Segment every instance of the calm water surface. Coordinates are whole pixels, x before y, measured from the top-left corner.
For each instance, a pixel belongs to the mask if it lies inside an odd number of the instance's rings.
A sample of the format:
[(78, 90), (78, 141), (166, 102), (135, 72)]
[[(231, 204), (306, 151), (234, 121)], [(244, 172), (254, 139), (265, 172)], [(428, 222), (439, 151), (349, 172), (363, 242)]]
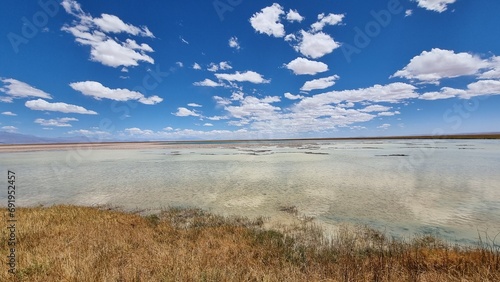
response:
[[(278, 143), (222, 144), (213, 148), (201, 148), (195, 144), (182, 146), (170, 145), (162, 149), (134, 149), (120, 150), (94, 149), (8, 153), (0, 153), (2, 170), (15, 170), (17, 178), (17, 204), (23, 206), (60, 204), (97, 205), (109, 204), (127, 209), (159, 209), (172, 206), (199, 207), (222, 215), (265, 216), (284, 218), (292, 216), (278, 210), (283, 206), (296, 206), (301, 216), (310, 216), (326, 226), (335, 226), (341, 223), (367, 224), (393, 235), (408, 236), (418, 233), (438, 234), (448, 240), (465, 243), (477, 242), (478, 232), (495, 236), (500, 230), (500, 142), (496, 140), (386, 140), (375, 141), (284, 142)], [(6, 193), (2, 193), (0, 201), (6, 203)]]

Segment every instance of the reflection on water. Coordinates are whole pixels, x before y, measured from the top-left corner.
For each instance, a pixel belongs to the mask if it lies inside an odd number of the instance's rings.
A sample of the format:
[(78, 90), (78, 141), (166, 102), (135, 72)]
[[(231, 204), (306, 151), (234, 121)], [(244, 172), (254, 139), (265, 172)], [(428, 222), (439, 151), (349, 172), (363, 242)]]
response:
[[(69, 151), (49, 151), (1, 154), (3, 170), (15, 170), (17, 178), (17, 203), (22, 206), (43, 204), (66, 203), (85, 205), (109, 204), (129, 209), (159, 209), (171, 206), (196, 206), (224, 215), (267, 216), (277, 218), (289, 216), (278, 210), (280, 206), (296, 206), (300, 215), (315, 217), (317, 221), (326, 225), (334, 225), (344, 222), (369, 225), (397, 235), (406, 235), (418, 233), (434, 233), (454, 241), (465, 242), (476, 241), (478, 231), (486, 231), (493, 236), (500, 231), (500, 141), (428, 140), (391, 140), (385, 141), (337, 141), (306, 143), (289, 142), (273, 143), (239, 143), (221, 144), (212, 148), (194, 145), (174, 146), (163, 149), (111, 150), (106, 149), (90, 150), (77, 153)], [(6, 202), (6, 194), (2, 193), (2, 204)]]

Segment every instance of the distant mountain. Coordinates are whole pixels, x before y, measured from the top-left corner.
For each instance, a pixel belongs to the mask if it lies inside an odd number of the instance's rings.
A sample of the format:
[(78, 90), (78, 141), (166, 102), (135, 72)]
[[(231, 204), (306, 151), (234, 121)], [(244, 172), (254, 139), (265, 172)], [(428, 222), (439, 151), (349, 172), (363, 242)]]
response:
[(52, 143), (82, 143), (95, 141), (83, 136), (65, 137), (53, 138), (41, 137), (30, 135), (0, 131), (0, 144), (29, 144)]

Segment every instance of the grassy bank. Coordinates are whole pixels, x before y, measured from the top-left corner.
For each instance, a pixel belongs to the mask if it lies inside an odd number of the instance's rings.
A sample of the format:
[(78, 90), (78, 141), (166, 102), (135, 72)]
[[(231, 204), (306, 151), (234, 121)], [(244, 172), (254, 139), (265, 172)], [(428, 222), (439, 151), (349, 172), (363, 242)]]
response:
[[(17, 274), (13, 276), (7, 273), (8, 267), (2, 262), (0, 281), (500, 281), (500, 254), (498, 250), (486, 247), (464, 249), (441, 243), (433, 237), (419, 237), (410, 242), (393, 241), (377, 231), (365, 228), (341, 228), (333, 240), (326, 240), (319, 229), (309, 222), (275, 230), (266, 230), (262, 228), (263, 221), (238, 218), (224, 218), (196, 210), (171, 209), (158, 215), (143, 216), (114, 210), (69, 206), (55, 206), (47, 208), (25, 208), (17, 210)], [(3, 255), (7, 249), (8, 229), (2, 228), (0, 234), (0, 243)], [(2, 214), (3, 222), (7, 222), (6, 214)]]

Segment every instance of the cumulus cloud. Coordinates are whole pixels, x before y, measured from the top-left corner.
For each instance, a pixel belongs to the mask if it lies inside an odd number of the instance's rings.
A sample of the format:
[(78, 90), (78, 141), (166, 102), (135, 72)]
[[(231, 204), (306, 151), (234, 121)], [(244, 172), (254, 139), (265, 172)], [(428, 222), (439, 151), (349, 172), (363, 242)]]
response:
[(262, 75), (256, 72), (252, 71), (247, 71), (240, 73), (242, 72), (237, 71), (236, 73), (232, 74), (226, 74), (218, 73), (214, 75), (219, 79), (228, 81), (247, 82), (255, 83), (256, 84), (269, 83), (270, 81), (263, 78)]
[(209, 79), (205, 79), (205, 80), (197, 82), (194, 82), (193, 85), (198, 86), (214, 87), (218, 87), (223, 86), (223, 85), (219, 83)]
[(64, 117), (66, 118), (47, 119), (43, 119), (41, 118), (35, 119), (35, 121), (34, 122), (39, 124), (43, 126), (60, 127), (69, 127), (73, 126), (68, 122), (74, 121), (78, 121), (78, 119), (74, 118)]
[(300, 95), (294, 95), (288, 92), (286, 93), (284, 93), (284, 97), (290, 100), (295, 100), (304, 98), (304, 96)]
[(80, 92), (85, 95), (90, 96), (97, 100), (104, 98), (113, 100), (118, 101), (124, 101), (135, 100), (141, 103), (151, 105), (159, 103), (164, 100), (157, 96), (151, 96), (146, 98), (143, 94), (139, 92), (126, 89), (116, 88), (118, 89), (112, 89), (102, 85), (101, 83), (93, 81), (84, 81), (80, 82), (71, 83), (70, 86), (75, 90)]
[(184, 107), (179, 107), (176, 113), (171, 113), (174, 115), (180, 117), (193, 116), (197, 117), (201, 115), (199, 114), (194, 111), (188, 109)]
[(193, 107), (201, 107), (203, 106), (195, 103), (189, 103), (188, 106)]
[(323, 32), (314, 33), (310, 33), (301, 29), (299, 43), (293, 47), (294, 49), (302, 54), (307, 57), (313, 58), (314, 59), (322, 57), (327, 54), (331, 53), (335, 49), (339, 48), (341, 46), (336, 42), (335, 42), (331, 36)]
[(413, 10), (409, 9), (408, 8), (405, 12), (405, 17), (408, 17), (412, 15), (413, 14)]
[(500, 79), (500, 56), (496, 56), (494, 57), (493, 57), (488, 60), (489, 70), (486, 71), (482, 73), (479, 77), (479, 78), (484, 79)]
[(198, 63), (194, 63), (192, 67), (193, 69), (197, 70), (201, 70), (202, 69), (200, 65)]
[(228, 43), (231, 48), (235, 48), (237, 50), (241, 49), (240, 44), (237, 37), (235, 36), (234, 36), (230, 38)]
[(417, 2), (419, 7), (424, 8), (431, 11), (439, 12), (439, 13), (443, 12), (447, 10), (447, 6), (457, 1), (455, 0), (413, 0)]
[(153, 38), (155, 37), (147, 27), (138, 27), (124, 22), (116, 16), (107, 14), (103, 14), (99, 17), (95, 18), (83, 11), (79, 3), (73, 0), (64, 0), (61, 4), (67, 13), (74, 16), (77, 20), (70, 24), (66, 24), (61, 28), (75, 37), (76, 42), (83, 45), (90, 46), (90, 57), (92, 61), (95, 61), (107, 66), (115, 67), (124, 66), (136, 66), (141, 62), (154, 63), (154, 60), (146, 53), (155, 51), (146, 43), (138, 44), (135, 40), (129, 39), (122, 41), (118, 40), (113, 34), (121, 33), (129, 35)]
[(286, 19), (290, 22), (295, 22), (293, 21), (302, 22), (304, 19), (304, 17), (300, 15), (297, 11), (298, 10), (294, 10), (290, 9), (287, 14), (286, 17)]
[(250, 19), (251, 26), (258, 32), (261, 33), (276, 37), (283, 37), (285, 34), (284, 25), (280, 21), (281, 16), (285, 13), (282, 6), (276, 3), (268, 7), (263, 8), (260, 12), (255, 13)]
[(288, 69), (292, 70), (294, 74), (299, 75), (305, 75), (303, 74), (314, 75), (323, 72), (328, 71), (328, 65), (324, 63), (307, 59), (305, 58), (298, 57), (287, 64), (285, 65)]
[(246, 96), (243, 100), (239, 101), (239, 105), (232, 105), (225, 108), (229, 113), (232, 117), (259, 120), (263, 120), (272, 119), (275, 112), (281, 109), (276, 106), (270, 105), (273, 103), (279, 102), (280, 98), (276, 96), (268, 96), (260, 99), (256, 97), (252, 96)]
[(340, 77), (336, 75), (331, 76), (312, 80), (310, 81), (305, 82), (305, 84), (299, 89), (302, 91), (309, 91), (317, 89), (324, 89), (334, 85), (336, 80)]
[(210, 123), (204, 123), (203, 126), (210, 127), (214, 125)]
[(36, 100), (32, 100), (25, 102), (25, 106), (32, 110), (49, 111), (61, 112), (66, 113), (89, 114), (94, 115), (98, 114), (94, 111), (85, 109), (84, 107), (79, 106), (60, 102), (54, 103), (50, 103), (42, 99), (38, 99)]
[(469, 99), (473, 97), (479, 96), (490, 95), (500, 95), (500, 81), (496, 80), (480, 80), (475, 82), (468, 84), (466, 89), (457, 89), (448, 87), (444, 87), (439, 91), (432, 92), (428, 92), (423, 94), (419, 97), (420, 99), (429, 100), (447, 99), (456, 97), (464, 99)]
[(322, 30), (326, 25), (337, 25), (341, 23), (345, 15), (341, 14), (331, 14), (326, 15), (323, 13), (318, 15), (318, 21), (314, 23), (311, 25), (311, 29), (313, 32), (317, 32)]
[(451, 78), (468, 75), (476, 75), (480, 73), (480, 70), (491, 66), (488, 62), (483, 60), (477, 56), (467, 53), (455, 53), (454, 51), (444, 50), (438, 48), (434, 48), (430, 51), (424, 51), (419, 55), (411, 59), (410, 63), (401, 70), (398, 71), (390, 77), (401, 77), (409, 79), (416, 79), (422, 82), (429, 83), (439, 83), (439, 80), (446, 78)]
[(375, 85), (371, 87), (351, 90), (332, 91), (319, 94), (303, 99), (299, 104), (305, 105), (312, 104), (316, 105), (321, 104), (327, 105), (332, 103), (337, 104), (343, 102), (350, 102), (354, 103), (359, 102), (383, 102), (396, 103), (408, 99), (420, 97), (415, 91), (417, 89), (412, 85), (398, 82), (385, 85)]
[(0, 91), (8, 95), (13, 98), (33, 98), (31, 97), (37, 98), (52, 99), (51, 95), (24, 82), (11, 78), (0, 78), (0, 81), (4, 84), (3, 87), (0, 87)]
[(2, 115), (11, 116), (16, 116), (18, 115), (14, 113), (9, 111), (6, 111), (1, 113)]
[(219, 63), (210, 63), (210, 64), (207, 69), (208, 71), (215, 72), (219, 70), (225, 70), (232, 69), (232, 67), (227, 61), (223, 61)]

